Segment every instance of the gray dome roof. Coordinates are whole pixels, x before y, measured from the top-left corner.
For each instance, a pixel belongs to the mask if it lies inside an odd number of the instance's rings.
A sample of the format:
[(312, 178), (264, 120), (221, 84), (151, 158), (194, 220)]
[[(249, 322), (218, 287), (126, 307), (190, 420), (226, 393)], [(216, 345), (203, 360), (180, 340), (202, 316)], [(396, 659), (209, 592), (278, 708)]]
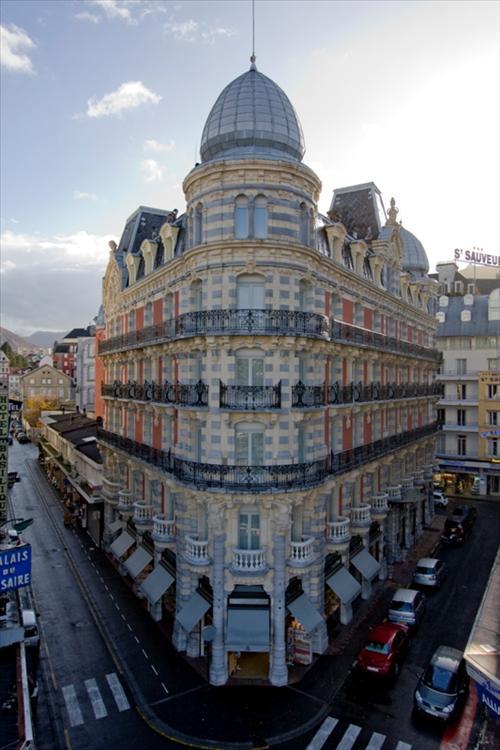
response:
[(260, 157), (302, 160), (305, 150), (304, 138), (298, 118), (288, 98), (281, 88), (270, 79), (258, 71), (252, 63), (251, 69), (231, 82), (220, 94), (210, 112), (203, 131), (200, 149), (202, 161), (207, 161), (216, 158), (231, 158)]
[(420, 241), (412, 233), (402, 226), (400, 226), (399, 231), (400, 237), (404, 248), (402, 263), (402, 269), (409, 272), (414, 275), (421, 276), (428, 273), (429, 269), (429, 264), (425, 249)]

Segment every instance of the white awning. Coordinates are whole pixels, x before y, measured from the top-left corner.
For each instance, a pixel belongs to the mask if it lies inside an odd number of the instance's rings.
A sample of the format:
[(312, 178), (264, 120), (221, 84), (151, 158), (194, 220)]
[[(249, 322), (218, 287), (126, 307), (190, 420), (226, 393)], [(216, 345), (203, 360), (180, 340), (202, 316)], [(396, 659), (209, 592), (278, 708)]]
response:
[(157, 565), (149, 575), (144, 580), (140, 586), (140, 591), (145, 594), (145, 595), (151, 604), (156, 604), (175, 579), (163, 566)]
[(204, 599), (199, 593), (195, 592), (176, 615), (176, 619), (185, 630), (190, 633), (208, 610), (210, 608), (211, 604)]
[(128, 559), (124, 561), (124, 566), (132, 577), (136, 578), (153, 558), (151, 554), (143, 547), (139, 546)]
[(119, 520), (115, 520), (114, 522), (109, 525), (108, 529), (113, 533), (114, 533), (123, 528), (124, 522), (125, 521)]
[(326, 583), (340, 599), (343, 604), (349, 604), (358, 596), (361, 591), (361, 586), (358, 582), (348, 571), (343, 565), (338, 571), (334, 573), (331, 577), (327, 579)]
[(353, 566), (360, 572), (364, 579), (371, 581), (377, 576), (380, 571), (381, 567), (380, 563), (364, 548), (354, 556), (351, 561)]
[(114, 556), (118, 558), (122, 557), (129, 548), (135, 543), (135, 539), (131, 535), (124, 531), (121, 535), (116, 538), (110, 547), (110, 551)]
[(297, 599), (287, 605), (288, 609), (291, 613), (302, 625), (305, 630), (310, 633), (314, 631), (323, 621), (323, 618), (314, 605), (305, 594), (301, 594)]

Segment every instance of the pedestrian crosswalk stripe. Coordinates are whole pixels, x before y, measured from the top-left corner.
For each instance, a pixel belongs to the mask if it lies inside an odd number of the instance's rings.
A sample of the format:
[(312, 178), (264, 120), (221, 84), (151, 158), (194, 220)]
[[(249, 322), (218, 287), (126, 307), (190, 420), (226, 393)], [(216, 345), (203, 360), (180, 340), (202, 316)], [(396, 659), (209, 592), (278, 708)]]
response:
[(84, 723), (83, 717), (79, 705), (75, 689), (73, 685), (63, 686), (62, 690), (71, 726), (73, 727), (81, 725)]
[(325, 743), (338, 722), (338, 720), (330, 716), (325, 719), (320, 728), (307, 746), (306, 750), (320, 750)]
[(96, 719), (100, 719), (106, 717), (108, 714), (96, 681), (94, 678), (86, 680), (84, 683), (91, 702), (92, 708)]
[(361, 731), (361, 727), (350, 723), (340, 742), (337, 746), (337, 750), (351, 750), (357, 738)]
[(365, 750), (381, 750), (386, 738), (386, 736), (380, 733), (374, 732), (371, 737), (369, 742)]
[(409, 744), (401, 741), (397, 743), (396, 750), (412, 750), (412, 745)]
[(120, 712), (127, 710), (131, 707), (130, 706), (122, 686), (116, 673), (106, 674), (106, 679), (111, 690), (117, 706)]

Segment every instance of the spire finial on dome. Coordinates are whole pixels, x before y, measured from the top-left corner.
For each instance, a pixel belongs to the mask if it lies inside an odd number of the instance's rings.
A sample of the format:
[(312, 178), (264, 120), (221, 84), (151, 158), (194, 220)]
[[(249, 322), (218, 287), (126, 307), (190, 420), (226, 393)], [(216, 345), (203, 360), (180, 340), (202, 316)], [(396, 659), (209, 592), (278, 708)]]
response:
[(257, 71), (256, 65), (255, 44), (255, 0), (252, 0), (252, 54), (250, 58), (251, 65), (249, 70)]

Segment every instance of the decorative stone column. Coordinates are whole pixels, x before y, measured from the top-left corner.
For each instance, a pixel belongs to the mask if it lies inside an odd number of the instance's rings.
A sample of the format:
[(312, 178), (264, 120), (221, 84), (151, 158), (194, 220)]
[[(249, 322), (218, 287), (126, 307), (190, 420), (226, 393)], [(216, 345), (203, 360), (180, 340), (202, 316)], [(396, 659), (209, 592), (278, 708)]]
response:
[(286, 541), (284, 533), (279, 533), (273, 536), (274, 570), (273, 594), (271, 602), (271, 610), (273, 630), (269, 680), (273, 686), (285, 686), (288, 681), (288, 671), (286, 661), (285, 622), (285, 573)]
[[(157, 622), (159, 622), (162, 618), (162, 596), (155, 604), (148, 603), (148, 608), (151, 618)], [(155, 548), (153, 554), (154, 565), (155, 569), (160, 563), (162, 555), (162, 551)]]
[(227, 680), (227, 662), (224, 639), (224, 622), (225, 602), (224, 579), (224, 560), (226, 535), (222, 533), (215, 533), (213, 539), (213, 560), (212, 577), (213, 599), (213, 624), (215, 632), (211, 647), (211, 659), (209, 671), (210, 684), (215, 685), (223, 685)]
[[(191, 585), (191, 574), (188, 565), (184, 559), (183, 554), (181, 539), (177, 536), (176, 545), (176, 558), (177, 562), (176, 569), (176, 613), (180, 611), (188, 600), (192, 592)], [(187, 644), (187, 634), (183, 627), (178, 623), (177, 619), (175, 619), (172, 637), (172, 642), (177, 651), (182, 651), (186, 650)]]

